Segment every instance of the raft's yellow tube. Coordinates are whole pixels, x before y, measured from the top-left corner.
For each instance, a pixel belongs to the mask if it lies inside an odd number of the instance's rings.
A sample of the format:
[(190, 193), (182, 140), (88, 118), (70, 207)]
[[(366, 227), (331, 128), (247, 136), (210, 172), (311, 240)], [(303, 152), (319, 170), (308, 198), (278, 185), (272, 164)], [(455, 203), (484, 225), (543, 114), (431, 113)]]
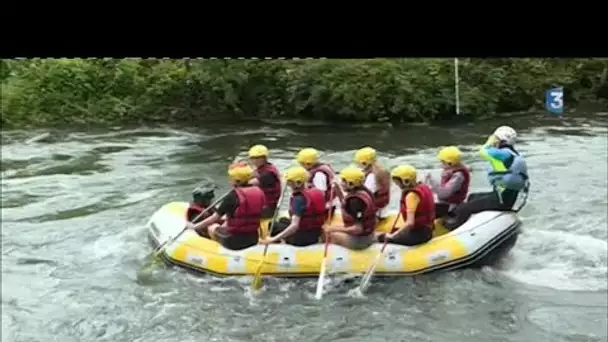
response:
[[(266, 261), (261, 271), (265, 274), (288, 276), (311, 276), (319, 273), (323, 256), (323, 243), (307, 247), (296, 247), (285, 244), (272, 244), (265, 260), (263, 255), (264, 246), (259, 245), (240, 251), (227, 250), (215, 241), (201, 237), (193, 232), (189, 232), (165, 249), (165, 256), (173, 262), (196, 270), (226, 275), (250, 275), (256, 272), (262, 260)], [(468, 253), (464, 244), (458, 239), (452, 236), (447, 236), (434, 239), (425, 244), (413, 247), (393, 245), (385, 254), (386, 259), (377, 269), (378, 274), (413, 274), (424, 271), (435, 265), (448, 262), (464, 257)], [(360, 273), (365, 272), (377, 255), (381, 244), (378, 243), (368, 249), (357, 251), (333, 245), (329, 249), (330, 269), (332, 273)], [(179, 217), (182, 223), (188, 203), (178, 202), (171, 202), (158, 211), (170, 212), (170, 216)], [(380, 220), (376, 231), (387, 232), (393, 225), (396, 213), (386, 219)], [(440, 235), (447, 230), (438, 224), (434, 235)], [(261, 222), (261, 229), (266, 231), (270, 220), (266, 219)], [(341, 215), (337, 212), (331, 223), (341, 223)], [(171, 219), (165, 216), (157, 223), (161, 225)], [(403, 225), (403, 219), (399, 218), (397, 226)], [(179, 227), (173, 227), (174, 231), (180, 231)], [(279, 216), (287, 216), (285, 212)]]

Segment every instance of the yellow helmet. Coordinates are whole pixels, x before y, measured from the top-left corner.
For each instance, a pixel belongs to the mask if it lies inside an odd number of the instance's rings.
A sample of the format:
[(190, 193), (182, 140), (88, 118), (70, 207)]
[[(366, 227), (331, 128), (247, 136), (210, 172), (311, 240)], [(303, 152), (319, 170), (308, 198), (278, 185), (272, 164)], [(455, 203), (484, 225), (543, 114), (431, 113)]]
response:
[(262, 145), (253, 145), (249, 150), (248, 154), (250, 158), (268, 157), (269, 152), (266, 146)]
[(248, 165), (238, 164), (229, 168), (228, 173), (229, 177), (233, 180), (243, 182), (247, 182), (251, 179), (253, 178), (254, 170)]
[(417, 172), (415, 168), (413, 166), (409, 165), (400, 165), (393, 169), (391, 173), (391, 177), (399, 179), (403, 181), (404, 182), (415, 182), (417, 179)]
[(369, 165), (373, 164), (376, 160), (376, 150), (370, 147), (366, 147), (359, 149), (355, 154), (354, 161), (359, 164), (364, 165)]
[(459, 164), (461, 161), (461, 151), (455, 146), (447, 146), (449, 147), (445, 147), (440, 150), (437, 156), (440, 161), (446, 163), (454, 165), (455, 164)]
[(355, 166), (349, 166), (345, 168), (340, 172), (340, 174), (341, 178), (345, 181), (349, 183), (354, 186), (359, 186), (363, 184), (365, 177), (365, 175), (363, 171), (359, 168)]
[(316, 164), (318, 161), (318, 152), (316, 149), (312, 148), (304, 148), (297, 153), (296, 160), (297, 162), (303, 164)]
[(308, 181), (309, 177), (308, 171), (302, 167), (300, 166), (294, 166), (285, 171), (285, 180), (288, 182), (300, 183), (304, 183)]

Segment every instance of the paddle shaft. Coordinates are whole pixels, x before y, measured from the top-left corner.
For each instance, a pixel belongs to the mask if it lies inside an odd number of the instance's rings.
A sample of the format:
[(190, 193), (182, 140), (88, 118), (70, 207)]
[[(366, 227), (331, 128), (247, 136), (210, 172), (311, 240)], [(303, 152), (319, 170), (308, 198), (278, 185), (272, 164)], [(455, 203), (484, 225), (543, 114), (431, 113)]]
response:
[[(277, 203), (277, 206), (274, 213), (272, 218), (268, 226), (268, 229), (267, 236), (271, 236), (272, 230), (278, 216), (279, 212), (280, 205), (286, 192), (287, 188), (287, 184), (285, 183), (283, 187), (283, 191), (282, 191)], [(270, 244), (267, 244), (265, 248), (264, 254), (265, 256), (269, 245)]]
[[(328, 216), (326, 222), (326, 224), (330, 224), (333, 217), (332, 213), (334, 197), (335, 197), (335, 192), (333, 186), (330, 191), (330, 198), (328, 204), (329, 202)], [(330, 235), (326, 233), (324, 233), (325, 237), (324, 256), (324, 258), (326, 258), (328, 253), (328, 248), (330, 241)]]
[[(326, 269), (327, 258), (330, 241), (330, 234), (324, 233), (325, 237), (324, 256), (322, 262), (316, 289), (315, 296), (316, 299), (320, 299), (322, 298), (324, 278), (325, 277)], [(334, 188), (331, 189), (329, 204), (329, 211), (326, 223), (330, 224), (332, 217), (332, 212), (334, 196)]]
[(372, 265), (372, 266), (368, 271), (366, 274), (367, 281), (369, 281), (369, 280), (373, 274), (373, 272), (377, 266), (388, 244), (388, 240), (385, 240), (375, 261)]
[[(363, 292), (367, 286), (376, 268), (379, 263), (382, 256), (388, 244), (389, 240), (385, 236), (385, 240), (376, 259), (363, 277), (361, 282), (359, 286), (360, 291)], [(392, 226), (391, 231), (393, 231), (398, 221), (401, 216), (401, 211), (397, 216)]]
[[(261, 280), (262, 282), (261, 276), (262, 266), (264, 265), (270, 244), (266, 244), (264, 249), (263, 256), (262, 260), (256, 271), (252, 284), (253, 289), (256, 290), (261, 286)], [(285, 182), (280, 196), (277, 203), (277, 206), (271, 221), (268, 226), (268, 231), (267, 236), (271, 236), (272, 230), (279, 212), (280, 205), (282, 201), (283, 197), (287, 190), (287, 183)]]
[(380, 250), (380, 253), (378, 257), (380, 257), (382, 255), (388, 244), (389, 239), (385, 239), (385, 240)]

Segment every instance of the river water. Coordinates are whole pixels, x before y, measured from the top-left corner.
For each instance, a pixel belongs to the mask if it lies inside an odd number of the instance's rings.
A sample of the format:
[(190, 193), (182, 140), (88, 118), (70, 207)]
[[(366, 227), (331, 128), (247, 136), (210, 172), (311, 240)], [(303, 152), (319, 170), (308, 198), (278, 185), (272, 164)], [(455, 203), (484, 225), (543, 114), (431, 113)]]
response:
[[(77, 131), (9, 131), (2, 134), (2, 341), (180, 341), (532, 341), (606, 341), (608, 333), (607, 259), (608, 115), (596, 114), (559, 120), (541, 115), (465, 125), (452, 128), (416, 126), (407, 128), (360, 126), (351, 129), (291, 123), (233, 127), (219, 126), (194, 129), (150, 128)], [(220, 188), (218, 195), (227, 189), (226, 166), (238, 157), (244, 157), (248, 146), (262, 142), (272, 149), (272, 160), (283, 170), (292, 163), (295, 151), (312, 143), (338, 168), (348, 165), (356, 149), (370, 143), (381, 152), (381, 162), (390, 167), (408, 161), (424, 172), (439, 172), (435, 156), (439, 146), (458, 143), (474, 171), (472, 191), (485, 190), (484, 165), (475, 154), (475, 145), (483, 142), (496, 126), (511, 122), (520, 133), (519, 149), (527, 156), (533, 185), (528, 205), (520, 212), (525, 228), (518, 242), (500, 266), (376, 282), (361, 299), (348, 293), (357, 283), (333, 277), (322, 302), (313, 299), (316, 280), (266, 279), (264, 291), (252, 296), (249, 290), (250, 278), (219, 278), (195, 276), (177, 268), (158, 268), (144, 277), (139, 271), (151, 249), (146, 242), (145, 222), (156, 209), (170, 200), (189, 200), (191, 191), (203, 177), (213, 179)]]

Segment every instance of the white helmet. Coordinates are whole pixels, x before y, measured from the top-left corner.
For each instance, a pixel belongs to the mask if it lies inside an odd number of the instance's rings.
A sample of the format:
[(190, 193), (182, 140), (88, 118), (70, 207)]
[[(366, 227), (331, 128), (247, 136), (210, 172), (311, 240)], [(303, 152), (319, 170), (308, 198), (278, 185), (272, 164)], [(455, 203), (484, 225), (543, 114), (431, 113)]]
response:
[(493, 134), (495, 137), (509, 145), (514, 145), (516, 141), (517, 135), (516, 131), (511, 127), (509, 126), (500, 126), (495, 130)]

